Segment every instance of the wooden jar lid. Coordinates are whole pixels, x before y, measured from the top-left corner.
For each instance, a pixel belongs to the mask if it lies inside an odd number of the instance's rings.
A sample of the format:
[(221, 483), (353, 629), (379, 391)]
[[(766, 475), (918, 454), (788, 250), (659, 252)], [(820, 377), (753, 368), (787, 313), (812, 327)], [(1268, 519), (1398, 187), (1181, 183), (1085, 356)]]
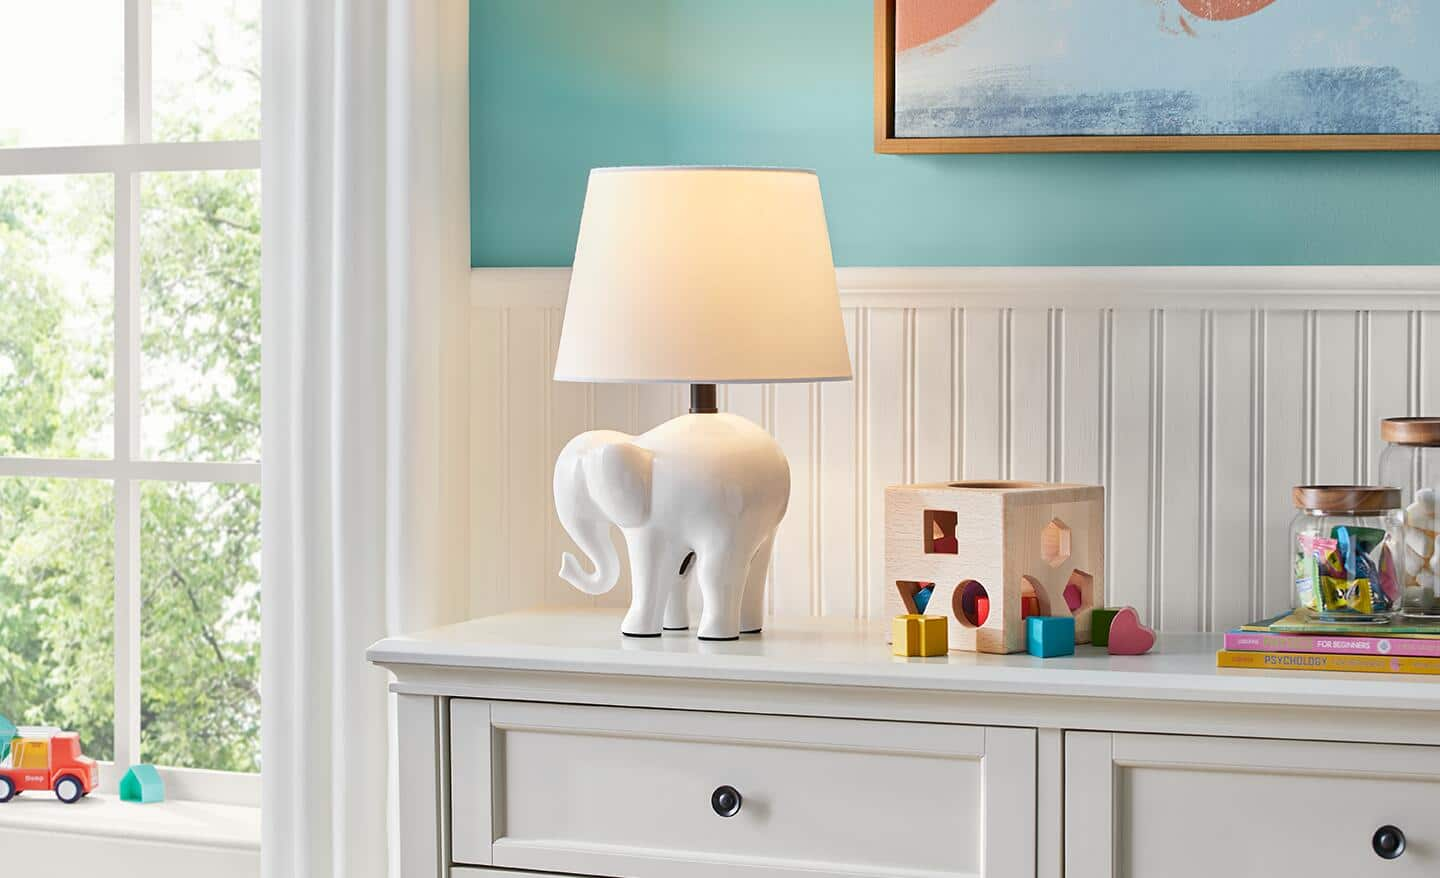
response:
[(1388, 487), (1364, 486), (1309, 485), (1294, 487), (1292, 494), (1294, 505), (1298, 508), (1337, 512), (1380, 512), (1399, 508), (1401, 504), (1399, 489)]
[(1404, 417), (1383, 419), (1381, 423), (1380, 436), (1385, 442), (1398, 444), (1426, 446), (1440, 446), (1440, 417)]

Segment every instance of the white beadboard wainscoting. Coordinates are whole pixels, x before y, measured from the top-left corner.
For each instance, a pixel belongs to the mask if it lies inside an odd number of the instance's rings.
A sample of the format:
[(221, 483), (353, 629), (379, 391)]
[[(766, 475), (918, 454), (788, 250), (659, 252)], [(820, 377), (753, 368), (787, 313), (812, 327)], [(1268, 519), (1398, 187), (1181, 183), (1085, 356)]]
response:
[[(1166, 631), (1216, 631), (1289, 606), (1290, 488), (1304, 482), (1364, 483), (1376, 477), (1380, 417), (1440, 413), (1440, 269), (1379, 267), (1187, 268), (857, 268), (840, 270), (841, 298), (856, 380), (832, 385), (722, 386), (721, 407), (750, 417), (774, 433), (792, 464), (792, 498), (775, 552), (768, 600), (774, 613), (878, 616), (883, 608), (883, 488), (892, 483), (971, 477), (1097, 482), (1107, 486), (1107, 604), (1133, 604), (1148, 622)], [(572, 547), (552, 512), (552, 462), (572, 435), (598, 427), (640, 432), (685, 410), (686, 387), (564, 384), (550, 381), (569, 275), (564, 269), (475, 269), (471, 277), (471, 607), (477, 615), (530, 606), (626, 605), (628, 585), (595, 599), (574, 591), (556, 575), (561, 552)]]

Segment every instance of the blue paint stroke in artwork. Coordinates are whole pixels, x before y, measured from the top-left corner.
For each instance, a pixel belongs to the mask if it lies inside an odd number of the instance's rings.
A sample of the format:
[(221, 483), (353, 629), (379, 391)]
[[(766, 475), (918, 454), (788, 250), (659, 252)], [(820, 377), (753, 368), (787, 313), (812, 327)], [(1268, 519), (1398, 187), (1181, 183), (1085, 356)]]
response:
[(1226, 94), (1207, 96), (1185, 89), (1142, 89), (1060, 94), (1038, 90), (1028, 68), (981, 71), (974, 82), (926, 105), (898, 109), (895, 124), (897, 137), (947, 136), (1162, 135), (1440, 133), (1440, 88), (1408, 81), (1397, 68), (1351, 66), (1290, 71), (1254, 84), (1238, 84)]
[(1430, 133), (1440, 130), (1440, 93), (1408, 80), (1395, 67), (1346, 67), (1299, 70), (1280, 75), (1242, 97), (1232, 126), (1241, 131), (1267, 133), (1357, 134)]
[(946, 136), (950, 137), (1130, 134), (1186, 134), (1190, 132), (1198, 103), (1193, 93), (1177, 90), (1148, 89), (1085, 94), (1037, 95), (994, 81), (969, 91), (962, 102), (897, 112), (895, 127), (898, 137)]

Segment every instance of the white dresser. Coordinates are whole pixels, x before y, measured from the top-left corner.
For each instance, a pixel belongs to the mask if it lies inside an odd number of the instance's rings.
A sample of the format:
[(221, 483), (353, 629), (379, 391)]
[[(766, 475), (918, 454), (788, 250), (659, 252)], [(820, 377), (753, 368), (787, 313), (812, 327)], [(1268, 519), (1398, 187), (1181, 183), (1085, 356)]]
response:
[(1440, 678), (1215, 670), (1212, 636), (1164, 636), (1149, 657), (1111, 657), (1091, 646), (1060, 659), (962, 654), (930, 659), (893, 658), (880, 625), (836, 620), (772, 620), (762, 636), (731, 643), (703, 643), (682, 632), (655, 639), (622, 639), (615, 611), (499, 615), (373, 645), (367, 657), (394, 672), (399, 706), (400, 844), (405, 878), (560, 875), (650, 878), (821, 876), (1026, 876), (1195, 878), (1293, 875), (1315, 878), (1440, 875)]

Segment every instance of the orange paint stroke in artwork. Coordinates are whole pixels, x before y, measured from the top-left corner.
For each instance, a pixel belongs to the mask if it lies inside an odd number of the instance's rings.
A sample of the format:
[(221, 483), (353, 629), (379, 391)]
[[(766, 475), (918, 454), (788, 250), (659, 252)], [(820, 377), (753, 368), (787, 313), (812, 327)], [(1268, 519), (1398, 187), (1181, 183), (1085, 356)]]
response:
[(1276, 0), (1179, 0), (1181, 6), (1191, 13), (1202, 18), (1218, 21), (1231, 20), (1250, 15), (1272, 4)]
[(896, 49), (902, 51), (916, 47), (963, 27), (991, 6), (996, 0), (897, 0), (896, 11)]

